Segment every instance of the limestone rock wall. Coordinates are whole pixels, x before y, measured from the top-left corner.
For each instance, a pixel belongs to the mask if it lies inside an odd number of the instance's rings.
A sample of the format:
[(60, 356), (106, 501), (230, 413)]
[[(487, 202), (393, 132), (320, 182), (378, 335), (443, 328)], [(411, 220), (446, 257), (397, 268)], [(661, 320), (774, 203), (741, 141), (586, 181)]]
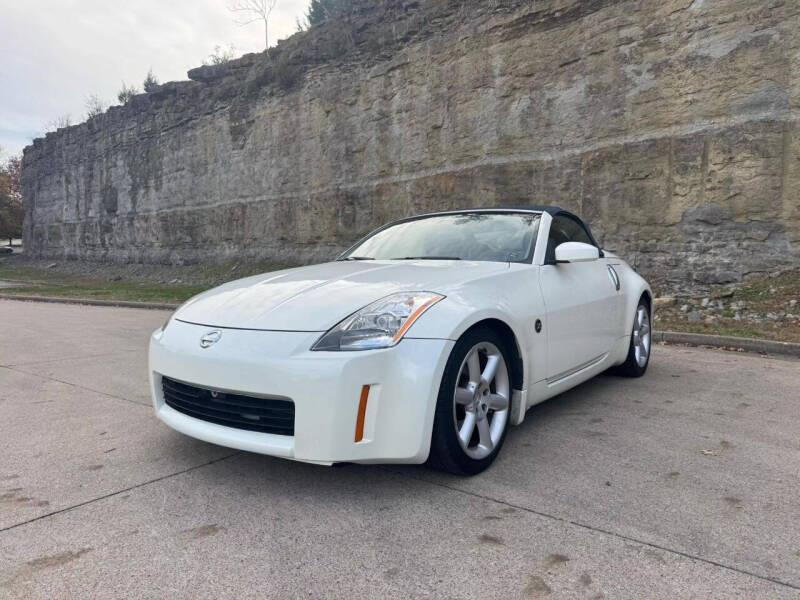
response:
[(202, 68), (189, 73), (194, 81), (171, 83), (83, 124), (52, 133), (24, 151), (25, 252), (37, 256), (149, 262), (195, 262), (258, 259), (317, 261), (329, 259), (372, 228), (394, 218), (441, 208), (538, 203), (561, 205), (587, 218), (603, 246), (620, 254), (665, 289), (694, 290), (800, 265), (800, 3), (790, 1), (716, 0), (589, 0), (427, 1), (363, 0), (345, 25), (328, 24), (284, 42), (271, 56), (253, 54), (218, 68)]

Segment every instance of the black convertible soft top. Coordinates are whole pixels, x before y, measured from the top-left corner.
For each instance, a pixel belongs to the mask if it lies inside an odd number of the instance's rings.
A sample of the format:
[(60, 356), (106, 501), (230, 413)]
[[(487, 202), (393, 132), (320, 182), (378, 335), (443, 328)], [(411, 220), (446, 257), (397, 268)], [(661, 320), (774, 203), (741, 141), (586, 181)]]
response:
[(563, 213), (572, 214), (567, 211), (559, 207), (550, 205), (526, 205), (508, 206), (500, 205), (498, 206), (487, 206), (471, 207), (460, 209), (449, 209), (416, 215), (416, 217), (427, 216), (433, 214), (462, 213), (478, 211), (498, 211), (496, 212), (511, 211), (546, 212), (552, 215)]
[(552, 215), (569, 212), (557, 206), (549, 205), (528, 205), (526, 206), (495, 206), (467, 209), (463, 209), (463, 212), (468, 212), (471, 210), (496, 210), (501, 211), (505, 210), (514, 211), (514, 210), (523, 211), (546, 212)]
[(498, 212), (509, 211), (542, 212), (555, 216), (561, 214), (577, 219), (582, 222), (578, 216), (560, 207), (551, 205), (504, 206), (488, 206), (474, 207), (459, 209), (451, 209), (422, 214), (417, 216), (407, 217), (410, 219), (437, 214), (480, 212), (490, 212), (494, 211)]

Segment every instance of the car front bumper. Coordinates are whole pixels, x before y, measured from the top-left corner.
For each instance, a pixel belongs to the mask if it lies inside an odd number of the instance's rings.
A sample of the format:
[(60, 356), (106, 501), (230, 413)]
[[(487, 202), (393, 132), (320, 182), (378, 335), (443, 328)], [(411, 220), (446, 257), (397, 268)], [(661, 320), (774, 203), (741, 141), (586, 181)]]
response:
[[(150, 386), (156, 415), (170, 427), (189, 436), (227, 447), (313, 463), (330, 464), (337, 462), (384, 463), (422, 463), (428, 458), (435, 405), (444, 367), (454, 343), (450, 340), (406, 338), (393, 348), (351, 352), (329, 352), (308, 350), (321, 334), (317, 332), (288, 332), (227, 329), (186, 323), (172, 319), (166, 330), (157, 330), (151, 337), (149, 353)], [(201, 388), (249, 396), (289, 398), (295, 405), (294, 436), (257, 432), (216, 424), (184, 414), (166, 404), (162, 387), (162, 376)], [(355, 442), (356, 424), (362, 391), (364, 385), (369, 386), (361, 441)], [(218, 342), (207, 348), (201, 348), (200, 338), (212, 330), (223, 332)]]

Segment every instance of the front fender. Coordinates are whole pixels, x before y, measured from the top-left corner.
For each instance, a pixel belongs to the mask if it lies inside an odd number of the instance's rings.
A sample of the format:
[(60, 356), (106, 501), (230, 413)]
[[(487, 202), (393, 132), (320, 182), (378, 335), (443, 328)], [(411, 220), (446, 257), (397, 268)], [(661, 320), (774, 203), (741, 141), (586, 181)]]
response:
[[(651, 314), (651, 329), (653, 319), (652, 290), (648, 282), (635, 271), (626, 263), (621, 261), (619, 265), (614, 266), (618, 271), (622, 285), (623, 299), (621, 328), (618, 334), (620, 338), (628, 338), (631, 333), (638, 303), (643, 294), (647, 294), (651, 300), (650, 310)], [(623, 363), (627, 355), (628, 345), (624, 344), (624, 355), (617, 357), (617, 364)], [(617, 347), (623, 348), (623, 344)]]
[(535, 331), (535, 320), (545, 318), (544, 304), (538, 282), (539, 266), (514, 264), (509, 271), (491, 278), (465, 285), (434, 306), (421, 317), (408, 332), (407, 337), (457, 340), (469, 329), (482, 321), (497, 320), (508, 326), (515, 338), (518, 351), (523, 363), (522, 390), (527, 389), (530, 384), (544, 377), (546, 349), (545, 335), (537, 335)]

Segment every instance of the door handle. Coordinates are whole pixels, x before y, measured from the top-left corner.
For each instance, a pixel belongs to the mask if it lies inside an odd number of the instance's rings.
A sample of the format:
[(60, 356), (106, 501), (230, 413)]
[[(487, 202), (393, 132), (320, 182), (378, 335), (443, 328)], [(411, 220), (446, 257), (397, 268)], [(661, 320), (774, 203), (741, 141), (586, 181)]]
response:
[(616, 291), (620, 291), (620, 281), (618, 275), (615, 270), (611, 265), (607, 265), (607, 271), (615, 287)]

